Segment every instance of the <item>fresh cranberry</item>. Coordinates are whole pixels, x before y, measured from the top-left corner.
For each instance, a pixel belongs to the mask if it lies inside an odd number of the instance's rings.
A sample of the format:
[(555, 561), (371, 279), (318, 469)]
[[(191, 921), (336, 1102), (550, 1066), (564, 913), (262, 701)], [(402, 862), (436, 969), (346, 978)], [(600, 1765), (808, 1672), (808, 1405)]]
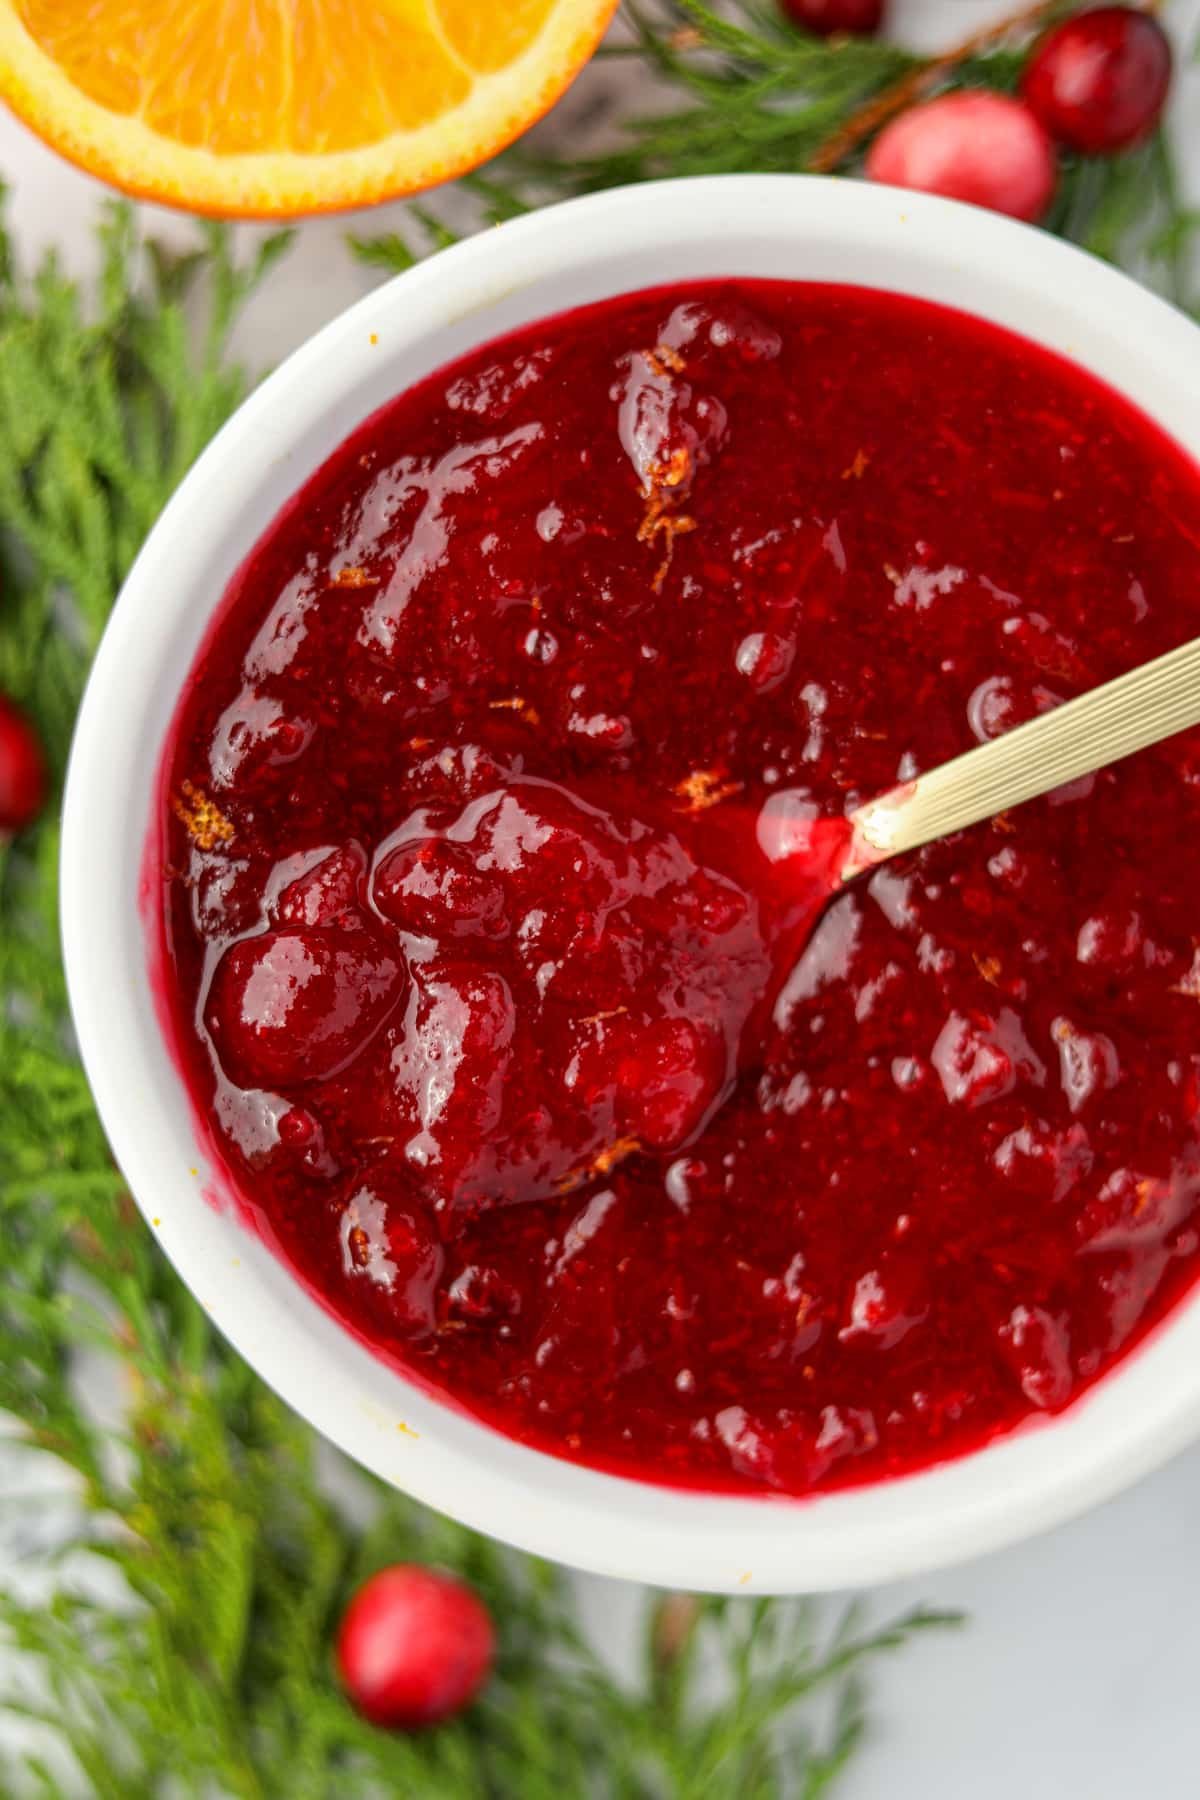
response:
[(1030, 222), (1038, 222), (1050, 204), (1057, 178), (1053, 147), (1041, 124), (1024, 103), (1006, 96), (984, 90), (947, 94), (915, 106), (884, 127), (867, 154), (866, 174), (875, 181), (969, 202)]
[(363, 932), (337, 939), (319, 930), (278, 930), (241, 940), (225, 952), (216, 970), (205, 1007), (205, 1022), (224, 1068), (241, 1086), (286, 1089), (336, 1073), (360, 1052), (396, 1002), (404, 984), (400, 963)]
[(882, 26), (885, 12), (885, 0), (779, 0), (783, 11), (799, 27), (817, 35), (853, 34), (870, 35)]
[(336, 1645), (341, 1681), (354, 1707), (373, 1724), (390, 1729), (413, 1730), (435, 1725), (459, 1713), (471, 1702), (488, 1678), (494, 1657), (495, 1635), (490, 1616), (475, 1592), (453, 1576), (415, 1565), (394, 1565), (372, 1576), (356, 1591), (344, 1613)]
[(24, 713), (5, 697), (0, 694), (0, 833), (13, 833), (25, 829), (37, 817), (45, 798), (47, 779), (43, 754), (34, 730)]
[(1066, 146), (1090, 155), (1114, 153), (1145, 139), (1159, 124), (1170, 88), (1173, 58), (1170, 42), (1159, 21), (1149, 12), (1125, 6), (1104, 6), (1079, 12), (1050, 30), (1033, 49), (1022, 77), (1021, 94), (1051, 135)]

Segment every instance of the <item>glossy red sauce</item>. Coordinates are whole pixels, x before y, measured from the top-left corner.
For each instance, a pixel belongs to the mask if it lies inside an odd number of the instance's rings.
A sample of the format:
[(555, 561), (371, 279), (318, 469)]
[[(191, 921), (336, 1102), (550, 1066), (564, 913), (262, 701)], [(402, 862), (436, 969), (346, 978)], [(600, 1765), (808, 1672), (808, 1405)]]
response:
[(829, 872), (769, 863), (759, 846), (793, 819), (840, 821), (860, 801), (1200, 631), (1200, 477), (1146, 420), (1081, 372), (990, 326), (895, 296), (807, 284), (724, 283), (644, 293), (536, 325), (480, 351), (390, 403), (342, 447), (273, 524), (234, 583), (181, 701), (166, 759), (163, 825), (165, 943), (180, 1052), (235, 1189), (267, 1240), (376, 1349), (509, 1434), (560, 1454), (656, 1480), (801, 1492), (917, 1468), (1073, 1400), (1194, 1280), (1200, 1243), (1200, 738), (1191, 735), (881, 871), (835, 898), (806, 942)]

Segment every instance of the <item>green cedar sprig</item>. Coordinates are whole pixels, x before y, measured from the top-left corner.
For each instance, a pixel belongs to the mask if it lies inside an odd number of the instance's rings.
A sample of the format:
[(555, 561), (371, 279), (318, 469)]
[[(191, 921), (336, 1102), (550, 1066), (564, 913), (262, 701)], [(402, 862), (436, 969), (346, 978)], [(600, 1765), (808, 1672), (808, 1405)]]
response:
[[(25, 1728), (24, 1747), (0, 1754), (0, 1789), (6, 1796), (83, 1794), (100, 1799), (368, 1800), (405, 1794), (428, 1800), (782, 1800), (825, 1795), (861, 1736), (860, 1665), (944, 1619), (919, 1610), (874, 1633), (849, 1614), (831, 1636), (813, 1604), (666, 1597), (651, 1607), (642, 1684), (619, 1685), (581, 1637), (563, 1578), (408, 1502), (335, 1458), (223, 1344), (153, 1244), (114, 1169), (71, 1039), (56, 920), (57, 822), (53, 815), (0, 853), (0, 1212), (5, 1268), (0, 1291), (0, 1405), (16, 1433), (3, 1447), (0, 1535), (18, 1578), (0, 1598), (0, 1644), (24, 1653), (0, 1666), (0, 1717)], [(287, 244), (287, 233), (265, 238), (251, 262), (238, 264), (221, 227), (202, 227), (196, 250), (179, 258), (137, 240), (131, 210), (114, 206), (103, 225), (103, 265), (95, 295), (82, 296), (51, 260), (26, 284), (0, 234), (0, 686), (32, 711), (59, 777), (86, 668), (120, 580), (177, 480), (248, 387), (225, 351), (235, 310)], [(339, 1693), (329, 1647), (347, 1595), (374, 1568), (406, 1558), (442, 1563), (478, 1586), (501, 1631), (498, 1675), (464, 1719), (417, 1739), (383, 1733), (362, 1722)], [(817, 1737), (804, 1702), (820, 1689), (835, 1695), (832, 1728)], [(109, 1388), (115, 1424), (87, 1396)]]

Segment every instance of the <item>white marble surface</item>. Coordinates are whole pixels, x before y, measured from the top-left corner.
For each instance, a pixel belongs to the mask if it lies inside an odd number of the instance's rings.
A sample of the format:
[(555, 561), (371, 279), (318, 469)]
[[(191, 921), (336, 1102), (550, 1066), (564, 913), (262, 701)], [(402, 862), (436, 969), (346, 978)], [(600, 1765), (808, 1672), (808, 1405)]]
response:
[[(873, 1737), (844, 1785), (845, 1800), (1189, 1800), (1200, 1796), (1200, 1709), (1195, 1700), (1200, 1657), (1200, 1454), (1199, 1447), (1107, 1507), (1048, 1536), (968, 1566), (884, 1591), (872, 1599), (880, 1615), (922, 1600), (970, 1614), (965, 1631), (930, 1639), (876, 1668)], [(238, 348), (253, 367), (271, 363), (368, 287), (374, 278), (351, 262), (340, 246), (346, 220), (305, 224), (296, 251), (278, 268), (239, 328)], [(104, 190), (54, 158), (12, 121), (0, 116), (0, 171), (12, 187), (9, 215), (21, 243), (32, 250), (55, 243), (70, 267), (84, 272), (94, 260), (89, 224)], [(1005, 0), (894, 0), (895, 29), (909, 41), (932, 47), (1004, 12)], [(616, 1584), (583, 1583), (587, 1615), (617, 1654), (628, 1644), (634, 1594)], [(1176, 122), (1190, 189), (1200, 203), (1200, 69), (1194, 59), (1176, 97)], [(1173, 0), (1167, 11), (1188, 54), (1200, 34), (1200, 0)], [(154, 212), (155, 228), (170, 238), (188, 229), (170, 214)], [(370, 229), (387, 229), (388, 209), (370, 215)]]

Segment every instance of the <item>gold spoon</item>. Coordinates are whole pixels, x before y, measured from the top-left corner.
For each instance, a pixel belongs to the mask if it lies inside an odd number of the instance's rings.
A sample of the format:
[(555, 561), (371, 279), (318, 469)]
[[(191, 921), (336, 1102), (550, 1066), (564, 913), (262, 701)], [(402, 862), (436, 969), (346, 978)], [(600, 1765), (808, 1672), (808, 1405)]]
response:
[[(1106, 766), (1200, 722), (1200, 640), (1195, 640), (870, 800), (846, 818), (821, 817), (809, 797), (790, 790), (774, 794), (759, 813), (755, 830), (759, 849), (774, 867), (773, 888), (785, 894), (792, 915), (776, 960), (779, 980), (791, 968), (830, 900), (847, 883), (890, 858), (966, 828)], [(605, 1150), (597, 1162), (570, 1181), (572, 1187), (596, 1172), (605, 1172), (643, 1146), (628, 1136)], [(738, 1061), (745, 1067), (748, 1047), (758, 1046), (775, 1001), (771, 993), (754, 1021), (744, 1024)], [(709, 830), (732, 823), (736, 809), (723, 819), (705, 814)]]
[(970, 826), (1106, 766), (1200, 722), (1200, 640), (1192, 641), (861, 805), (850, 817), (851, 840), (838, 874), (844, 883), (883, 861)]

